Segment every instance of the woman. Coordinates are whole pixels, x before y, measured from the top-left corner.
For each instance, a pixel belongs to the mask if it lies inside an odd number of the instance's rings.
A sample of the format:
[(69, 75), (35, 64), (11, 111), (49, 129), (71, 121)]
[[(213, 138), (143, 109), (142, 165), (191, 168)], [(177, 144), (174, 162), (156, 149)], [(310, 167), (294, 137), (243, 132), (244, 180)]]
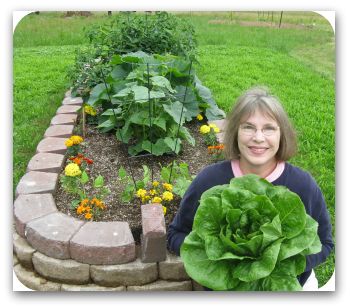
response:
[(313, 282), (317, 289), (317, 282), (312, 269), (326, 260), (333, 247), (332, 234), (332, 228), (329, 215), (322, 192), (310, 174), (286, 162), (296, 153), (296, 137), (287, 115), (278, 100), (262, 88), (253, 88), (239, 98), (227, 120), (224, 139), (226, 160), (209, 166), (203, 169), (192, 182), (181, 202), (179, 210), (168, 230), (168, 249), (179, 255), (181, 246), (186, 236), (191, 232), (193, 221), (202, 193), (214, 186), (228, 184), (232, 178), (248, 174), (255, 174), (267, 180), (275, 185), (282, 185), (299, 195), (304, 204), (307, 213), (319, 223), (318, 232), (322, 245), (322, 249), (319, 253), (307, 256), (305, 272), (298, 277), (300, 283), (302, 287), (309, 278), (308, 284)]

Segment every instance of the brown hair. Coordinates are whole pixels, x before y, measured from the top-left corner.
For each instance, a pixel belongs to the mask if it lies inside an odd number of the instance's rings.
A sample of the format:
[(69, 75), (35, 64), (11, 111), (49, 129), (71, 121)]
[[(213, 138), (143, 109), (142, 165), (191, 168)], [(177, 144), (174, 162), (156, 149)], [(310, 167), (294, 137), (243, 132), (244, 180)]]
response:
[(296, 154), (297, 149), (296, 134), (285, 111), (277, 98), (269, 94), (267, 88), (263, 87), (254, 87), (239, 97), (232, 109), (226, 120), (226, 125), (224, 137), (225, 151), (226, 159), (238, 159), (240, 155), (238, 144), (238, 132), (240, 124), (257, 110), (258, 110), (275, 120), (278, 124), (280, 129), (280, 141), (279, 148), (276, 154), (276, 159), (280, 161), (286, 161)]

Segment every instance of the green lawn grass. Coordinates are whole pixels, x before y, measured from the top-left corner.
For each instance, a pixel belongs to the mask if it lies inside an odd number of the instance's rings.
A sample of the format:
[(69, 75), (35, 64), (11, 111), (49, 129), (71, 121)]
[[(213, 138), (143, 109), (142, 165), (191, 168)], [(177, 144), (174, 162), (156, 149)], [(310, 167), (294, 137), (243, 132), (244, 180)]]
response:
[[(313, 175), (323, 191), (334, 228), (335, 224), (335, 53), (334, 34), (328, 22), (315, 13), (305, 12), (284, 12), (283, 22), (296, 25), (305, 24), (304, 28), (286, 28), (250, 26), (240, 26), (241, 21), (257, 21), (257, 12), (231, 12), (200, 13), (193, 12), (178, 14), (188, 19), (195, 25), (199, 41), (198, 58), (200, 63), (195, 66), (200, 79), (212, 92), (215, 99), (220, 107), (228, 112), (237, 97), (252, 85), (266, 85), (280, 98), (297, 129), (299, 140), (299, 154), (290, 161)], [(83, 29), (94, 23), (100, 24), (108, 19), (104, 11), (89, 17), (76, 17), (64, 18), (62, 11), (27, 16), (18, 25), (14, 34), (14, 66), (13, 149), (14, 177), (13, 184), (15, 188), (45, 131), (62, 100), (65, 92), (69, 86), (65, 74), (68, 67), (73, 63), (75, 46), (88, 43), (83, 34)], [(333, 254), (315, 270), (320, 286), (326, 283), (334, 270), (335, 258)], [(213, 20), (225, 21), (221, 23), (212, 23)]]
[(14, 166), (13, 173), (13, 189), (25, 172), (28, 163), (30, 159), (34, 154), (38, 143), (43, 137), (45, 131), (50, 124), (51, 118), (55, 115), (57, 108), (61, 105), (64, 95), (68, 88), (68, 84), (65, 76), (67, 67), (73, 63), (74, 57), (74, 49), (70, 46), (60, 47), (57, 46), (53, 47), (16, 48), (14, 51), (14, 61), (13, 74), (14, 78), (13, 105), (13, 162)]

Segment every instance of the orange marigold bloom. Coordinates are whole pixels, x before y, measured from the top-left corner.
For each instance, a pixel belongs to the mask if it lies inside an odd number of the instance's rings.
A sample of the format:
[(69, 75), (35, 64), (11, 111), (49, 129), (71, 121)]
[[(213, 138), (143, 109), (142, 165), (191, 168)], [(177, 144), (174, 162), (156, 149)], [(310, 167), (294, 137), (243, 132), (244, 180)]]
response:
[(81, 205), (77, 208), (77, 214), (79, 215), (85, 212), (85, 207)]
[(90, 212), (85, 214), (85, 219), (91, 219), (92, 218), (92, 214)]
[(84, 207), (87, 205), (88, 205), (89, 201), (90, 200), (86, 198), (84, 199), (80, 202), (80, 205)]
[(73, 162), (77, 164), (77, 165), (81, 165), (82, 162), (80, 158), (76, 157), (73, 159)]

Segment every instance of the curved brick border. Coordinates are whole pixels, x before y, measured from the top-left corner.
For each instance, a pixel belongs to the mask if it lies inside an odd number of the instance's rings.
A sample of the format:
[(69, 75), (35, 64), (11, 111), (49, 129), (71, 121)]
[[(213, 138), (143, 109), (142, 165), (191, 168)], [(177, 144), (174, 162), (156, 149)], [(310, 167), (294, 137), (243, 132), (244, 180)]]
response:
[[(164, 217), (161, 204), (142, 205), (142, 223), (141, 248), (138, 254), (128, 223), (124, 222), (84, 222), (57, 211), (54, 200), (59, 174), (64, 163), (64, 156), (66, 152), (65, 139), (72, 134), (83, 101), (80, 97), (72, 98), (69, 90), (44, 135), (44, 139), (38, 144), (36, 153), (28, 164), (27, 172), (21, 179), (16, 189), (16, 199), (14, 203), (14, 220), (16, 232), (14, 234), (14, 270), (19, 280), (26, 286), (35, 290), (66, 291), (83, 290), (134, 291), (157, 290), (203, 290), (187, 276), (180, 258), (170, 254), (166, 249), (166, 233)], [(222, 129), (222, 121), (212, 121)]]

